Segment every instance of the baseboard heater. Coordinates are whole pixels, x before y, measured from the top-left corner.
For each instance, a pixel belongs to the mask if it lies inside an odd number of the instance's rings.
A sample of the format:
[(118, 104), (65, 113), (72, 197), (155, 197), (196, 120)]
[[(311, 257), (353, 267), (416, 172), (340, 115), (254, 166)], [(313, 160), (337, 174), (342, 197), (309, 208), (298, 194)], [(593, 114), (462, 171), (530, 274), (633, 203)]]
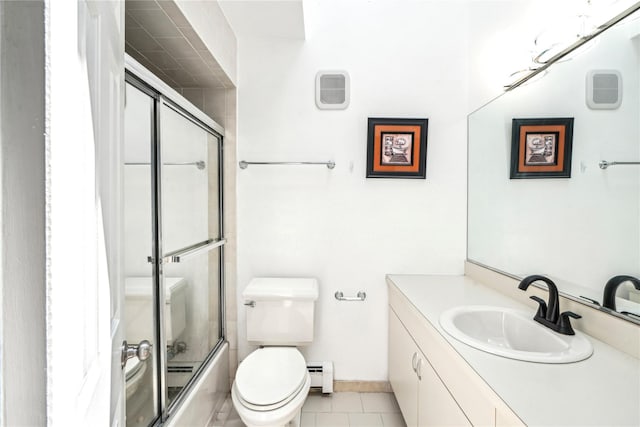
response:
[(322, 393), (326, 394), (333, 393), (333, 363), (329, 360), (324, 362), (307, 362), (307, 368), (311, 377), (311, 388), (321, 390)]

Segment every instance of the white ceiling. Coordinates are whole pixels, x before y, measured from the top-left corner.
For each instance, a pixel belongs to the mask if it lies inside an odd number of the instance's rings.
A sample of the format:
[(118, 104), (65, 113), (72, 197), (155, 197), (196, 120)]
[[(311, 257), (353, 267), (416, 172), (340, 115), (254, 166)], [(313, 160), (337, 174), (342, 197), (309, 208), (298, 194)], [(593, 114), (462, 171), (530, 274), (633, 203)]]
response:
[(303, 0), (218, 0), (220, 6), (227, 18), (238, 39), (256, 37), (271, 38), (305, 39), (303, 8)]

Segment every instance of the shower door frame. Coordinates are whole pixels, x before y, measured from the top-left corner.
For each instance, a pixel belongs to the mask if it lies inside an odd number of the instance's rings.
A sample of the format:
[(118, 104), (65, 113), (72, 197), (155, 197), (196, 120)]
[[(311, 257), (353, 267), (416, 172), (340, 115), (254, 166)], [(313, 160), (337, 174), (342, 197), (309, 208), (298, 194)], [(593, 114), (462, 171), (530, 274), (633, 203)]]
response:
[(172, 402), (168, 405), (168, 395), (167, 376), (168, 370), (166, 345), (156, 345), (154, 349), (154, 361), (158, 364), (153, 384), (154, 400), (158, 410), (157, 417), (152, 425), (158, 425), (167, 420), (185, 400), (204, 371), (223, 346), (226, 339), (224, 248), (226, 241), (224, 237), (223, 204), (224, 172), (223, 168), (224, 140), (224, 128), (207, 116), (165, 83), (126, 54), (125, 63), (125, 82), (140, 90), (153, 99), (153, 125), (151, 131), (151, 162), (150, 171), (152, 206), (151, 212), (152, 220), (152, 253), (148, 260), (153, 264), (153, 292), (155, 331), (154, 339), (156, 343), (165, 343), (165, 326), (163, 317), (164, 311), (165, 291), (163, 283), (162, 215), (161, 134), (161, 106), (164, 105), (202, 129), (219, 139), (218, 156), (218, 221), (220, 246), (216, 246), (219, 250), (219, 272), (218, 313), (219, 319), (218, 340), (180, 392)]

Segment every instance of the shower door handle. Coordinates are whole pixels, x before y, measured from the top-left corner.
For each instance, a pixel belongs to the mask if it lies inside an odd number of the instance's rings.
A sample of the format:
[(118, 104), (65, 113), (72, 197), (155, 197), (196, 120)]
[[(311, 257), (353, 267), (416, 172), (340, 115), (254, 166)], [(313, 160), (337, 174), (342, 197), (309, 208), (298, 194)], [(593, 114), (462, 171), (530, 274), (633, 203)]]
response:
[(126, 340), (122, 344), (121, 351), (122, 349), (121, 358), (121, 367), (124, 368), (128, 360), (134, 357), (138, 357), (139, 361), (144, 361), (148, 359), (151, 354), (152, 346), (148, 340), (144, 340), (137, 344), (128, 344)]

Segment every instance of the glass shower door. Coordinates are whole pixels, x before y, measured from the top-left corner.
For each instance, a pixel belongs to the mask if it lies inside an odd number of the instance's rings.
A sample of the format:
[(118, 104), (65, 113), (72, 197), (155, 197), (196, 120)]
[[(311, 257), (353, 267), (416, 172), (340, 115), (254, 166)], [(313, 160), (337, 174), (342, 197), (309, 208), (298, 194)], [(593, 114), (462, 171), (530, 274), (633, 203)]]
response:
[[(155, 135), (155, 98), (126, 82), (124, 141), (124, 238), (123, 246), (124, 250), (125, 300), (124, 308), (125, 338), (128, 344), (137, 344), (144, 340), (148, 340), (153, 348), (156, 343), (156, 335), (157, 325), (154, 310), (154, 277), (153, 266), (147, 258), (153, 253), (154, 236), (152, 214), (153, 210), (152, 165), (151, 158)], [(142, 362), (136, 357), (128, 359), (125, 366), (126, 396), (126, 418), (127, 426), (147, 426), (159, 416), (156, 381), (157, 375), (157, 361), (152, 350), (148, 359)]]
[(223, 300), (223, 258), (221, 176), (222, 136), (210, 126), (218, 128), (216, 124), (203, 116), (187, 104), (175, 104), (146, 82), (128, 72), (127, 76), (125, 109), (124, 222), (124, 246), (125, 298), (124, 319), (127, 344), (137, 344), (144, 339), (151, 343), (150, 357), (144, 362), (133, 356), (126, 362), (126, 427), (151, 425), (166, 419), (185, 395), (203, 366), (223, 344), (222, 304)]
[(166, 358), (167, 399), (170, 405), (188, 383), (212, 351), (221, 341), (221, 261), (223, 240), (221, 236), (221, 218), (220, 175), (221, 137), (176, 106), (163, 100), (160, 106), (160, 130), (161, 198), (162, 275), (167, 302), (171, 299), (171, 314), (164, 317), (164, 328), (167, 347)]

